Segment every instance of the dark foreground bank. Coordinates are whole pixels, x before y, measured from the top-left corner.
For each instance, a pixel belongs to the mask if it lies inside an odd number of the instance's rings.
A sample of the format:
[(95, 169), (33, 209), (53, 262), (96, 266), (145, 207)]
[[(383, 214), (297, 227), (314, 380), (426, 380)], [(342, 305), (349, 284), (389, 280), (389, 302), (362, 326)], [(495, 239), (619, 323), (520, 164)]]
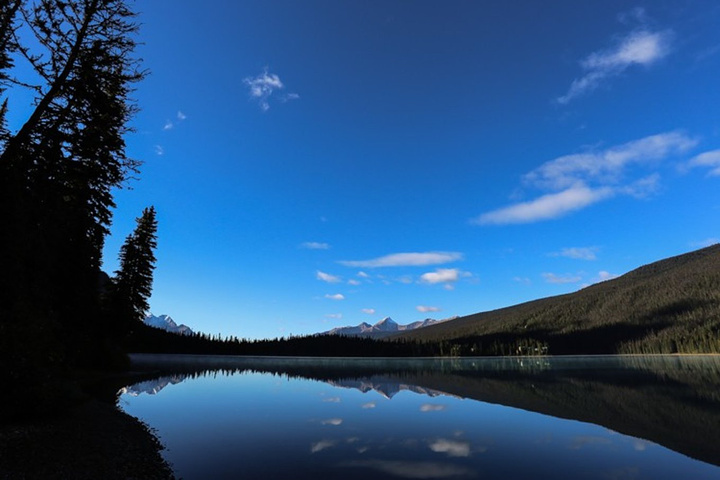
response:
[(115, 408), (114, 404), (90, 398), (50, 418), (0, 425), (0, 479), (173, 479), (172, 471), (160, 454), (162, 446), (145, 424)]

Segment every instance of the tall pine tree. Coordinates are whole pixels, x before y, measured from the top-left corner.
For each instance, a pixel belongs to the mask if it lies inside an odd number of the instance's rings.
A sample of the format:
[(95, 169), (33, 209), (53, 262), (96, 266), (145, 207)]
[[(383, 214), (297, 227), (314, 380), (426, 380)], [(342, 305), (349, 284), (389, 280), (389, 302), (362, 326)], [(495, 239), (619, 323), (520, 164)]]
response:
[(141, 322), (149, 309), (148, 301), (152, 290), (153, 274), (156, 260), (154, 252), (157, 246), (157, 222), (155, 209), (151, 206), (143, 211), (141, 216), (136, 219), (137, 224), (133, 233), (127, 237), (121, 248), (119, 256), (120, 268), (115, 273), (113, 298), (116, 310), (115, 314), (126, 329), (131, 330), (134, 323)]

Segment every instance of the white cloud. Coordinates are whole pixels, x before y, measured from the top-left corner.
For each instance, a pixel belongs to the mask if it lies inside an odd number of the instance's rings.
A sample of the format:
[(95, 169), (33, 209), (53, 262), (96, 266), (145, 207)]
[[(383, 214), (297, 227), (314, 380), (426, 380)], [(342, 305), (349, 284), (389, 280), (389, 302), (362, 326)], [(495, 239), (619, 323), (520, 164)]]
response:
[(361, 271), (357, 273), (357, 277), (358, 276), (362, 278), (369, 278), (369, 275), (366, 273), (362, 271)]
[(327, 294), (326, 293), (325, 298), (335, 300), (344, 300), (345, 298), (346, 297), (342, 294), (338, 293), (339, 294)]
[[(278, 75), (269, 72), (266, 67), (262, 73), (254, 77), (247, 77), (242, 81), (248, 86), (251, 98), (257, 100), (262, 110), (267, 111), (270, 107), (269, 100), (274, 91), (285, 89), (285, 86)], [(287, 99), (287, 95), (283, 98)]]
[(533, 282), (527, 277), (519, 277), (517, 276), (513, 278), (513, 281), (526, 285), (529, 285)]
[(318, 270), (316, 273), (316, 278), (319, 280), (329, 283), (338, 283), (342, 281), (340, 277), (335, 276)]
[(373, 308), (365, 308), (361, 310), (363, 314), (364, 313), (370, 315), (374, 315), (376, 312), (377, 311)]
[(691, 168), (701, 167), (711, 169), (708, 173), (709, 176), (720, 176), (720, 149), (717, 150), (709, 151), (697, 155), (687, 162), (686, 167)]
[(591, 189), (584, 185), (579, 184), (558, 193), (546, 194), (532, 201), (520, 203), (492, 211), (479, 216), (473, 222), (482, 225), (521, 224), (557, 218), (590, 205), (614, 195), (613, 189), (607, 188)]
[(154, 148), (155, 154), (159, 156), (165, 155), (164, 154), (165, 152), (163, 147), (160, 145), (155, 145)]
[(576, 275), (557, 275), (553, 273), (542, 273), (542, 277), (544, 278), (547, 283), (556, 284), (560, 284), (577, 283), (581, 281), (583, 277)]
[(347, 283), (351, 285), (356, 286), (361, 285), (361, 282), (355, 279), (349, 279)]
[(340, 261), (339, 263), (345, 266), (352, 267), (370, 268), (385, 267), (418, 266), (424, 266), (448, 263), (457, 261), (462, 259), (463, 255), (458, 252), (413, 252), (409, 253), (396, 253), (373, 259), (368, 260), (350, 261)]
[(668, 55), (670, 51), (672, 34), (670, 31), (663, 31), (653, 32), (646, 30), (639, 30), (631, 33), (619, 41), (613, 48), (592, 53), (580, 63), (585, 74), (572, 82), (567, 93), (556, 100), (561, 104), (566, 104), (577, 97), (592, 91), (609, 79), (620, 74), (633, 65), (649, 66)]
[(524, 176), (523, 180), (528, 184), (540, 188), (554, 190), (560, 190), (576, 185), (580, 182), (588, 184), (593, 182), (605, 185), (617, 183), (621, 178), (625, 168), (633, 164), (643, 164), (663, 159), (673, 154), (677, 154), (686, 152), (697, 145), (698, 141), (679, 131), (672, 131), (646, 137), (602, 150), (562, 156), (547, 162)]
[(555, 252), (550, 254), (550, 256), (559, 257), (557, 256), (565, 257), (573, 259), (590, 260), (596, 260), (597, 258), (596, 253), (599, 249), (596, 247), (571, 247), (567, 248), (563, 248), (560, 252)]
[(522, 177), (527, 186), (550, 192), (534, 199), (488, 212), (472, 220), (475, 224), (512, 224), (527, 223), (557, 218), (618, 195), (627, 195), (639, 198), (646, 197), (659, 189), (660, 174), (654, 173), (629, 183), (623, 179), (629, 167), (652, 165), (671, 156), (684, 153), (696, 146), (698, 141), (679, 131), (672, 131), (646, 137), (609, 148), (562, 156), (547, 162)]
[[(172, 129), (175, 127), (175, 123), (171, 120), (166, 120), (165, 124), (163, 126), (163, 130), (167, 131)], [(178, 122), (180, 122), (184, 121), (187, 117), (182, 111), (177, 111), (176, 118)]]
[(334, 396), (336, 397), (329, 397), (322, 400), (323, 402), (328, 403), (341, 403), (341, 401), (340, 397)]
[(335, 319), (342, 319), (343, 316), (342, 313), (338, 313), (334, 314), (326, 314), (325, 316), (326, 318)]
[(597, 281), (600, 282), (613, 279), (618, 277), (621, 275), (611, 273), (607, 271), (599, 271), (598, 274)]
[(469, 272), (464, 272), (458, 269), (436, 269), (435, 271), (422, 274), (420, 278), (420, 282), (430, 284), (457, 282), (460, 277), (467, 277), (471, 275)]
[(326, 250), (330, 248), (330, 246), (328, 243), (316, 242), (305, 242), (301, 244), (300, 243), (300, 248), (315, 250)]
[(445, 453), (451, 457), (468, 457), (470, 454), (470, 445), (468, 442), (464, 442), (447, 439), (437, 439), (437, 440), (429, 444), (429, 448), (433, 451), (439, 453)]
[(374, 402), (369, 402), (362, 405), (361, 408), (366, 409), (371, 409), (376, 407), (376, 403)]
[(432, 306), (419, 305), (415, 307), (417, 311), (423, 313), (434, 312), (438, 312), (442, 310), (438, 307)]

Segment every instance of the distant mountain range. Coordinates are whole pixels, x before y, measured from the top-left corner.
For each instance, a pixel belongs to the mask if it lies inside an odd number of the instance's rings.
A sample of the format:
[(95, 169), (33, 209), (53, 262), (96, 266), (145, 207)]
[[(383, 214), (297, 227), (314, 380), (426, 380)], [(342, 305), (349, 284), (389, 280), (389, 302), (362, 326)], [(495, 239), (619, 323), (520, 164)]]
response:
[(392, 377), (378, 376), (371, 376), (366, 378), (354, 379), (332, 380), (331, 379), (325, 380), (328, 384), (338, 387), (359, 390), (362, 394), (373, 390), (389, 400), (401, 391), (408, 391), (432, 397), (443, 395), (449, 395), (441, 391), (412, 384), (404, 383)]
[(194, 333), (189, 327), (183, 324), (178, 325), (170, 316), (165, 314), (157, 316), (149, 314), (144, 318), (144, 323), (149, 326), (167, 331), (184, 335), (193, 335)]
[(405, 325), (401, 325), (396, 322), (390, 317), (386, 317), (372, 325), (366, 322), (353, 326), (338, 327), (322, 333), (328, 335), (361, 336), (380, 338), (398, 333), (417, 329), (444, 322), (451, 319), (436, 320), (428, 318)]

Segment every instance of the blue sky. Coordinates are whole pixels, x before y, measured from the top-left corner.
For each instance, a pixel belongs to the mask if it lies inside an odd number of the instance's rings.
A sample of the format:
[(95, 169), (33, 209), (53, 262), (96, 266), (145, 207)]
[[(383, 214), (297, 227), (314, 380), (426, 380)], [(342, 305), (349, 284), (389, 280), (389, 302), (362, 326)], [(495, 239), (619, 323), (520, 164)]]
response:
[(720, 5), (714, 1), (591, 2), (257, 1), (203, 3), (187, 0), (140, 2), (140, 55), (150, 73), (134, 93), (141, 111), (132, 122), (137, 132), (128, 137), (128, 154), (144, 161), (140, 178), (118, 193), (113, 229), (105, 250), (105, 270), (116, 270), (118, 248), (144, 206), (155, 205), (159, 220), (158, 258), (151, 309), (201, 331), (252, 338), (311, 333), (391, 316), (400, 323), (475, 313), (546, 296), (570, 292), (653, 261), (716, 242), (720, 234)]

